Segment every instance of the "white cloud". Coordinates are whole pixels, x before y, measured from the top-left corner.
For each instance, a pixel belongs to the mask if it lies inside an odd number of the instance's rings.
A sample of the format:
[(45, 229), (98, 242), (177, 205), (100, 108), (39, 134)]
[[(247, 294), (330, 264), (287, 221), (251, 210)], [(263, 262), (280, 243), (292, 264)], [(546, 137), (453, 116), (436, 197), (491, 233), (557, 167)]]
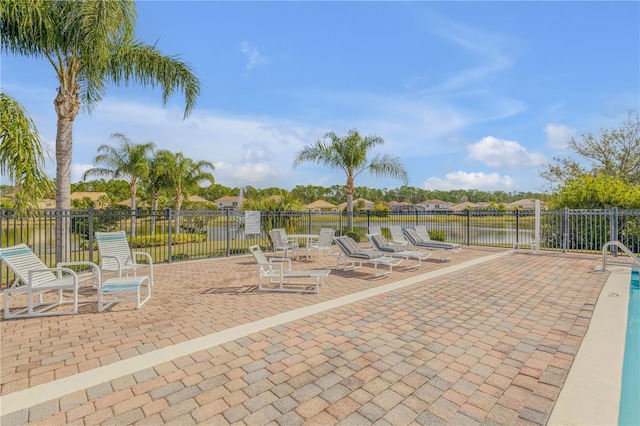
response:
[(576, 129), (567, 126), (555, 124), (550, 124), (545, 127), (545, 132), (547, 136), (546, 144), (549, 148), (561, 150), (566, 148), (568, 142), (576, 133)]
[(235, 164), (224, 162), (214, 162), (216, 181), (220, 180), (229, 182), (233, 182), (233, 186), (245, 186), (249, 185), (261, 188), (271, 186), (268, 182), (273, 182), (281, 178), (280, 173), (267, 164), (263, 163), (253, 163)]
[(446, 174), (446, 179), (442, 179), (435, 177), (431, 177), (422, 183), (422, 188), (428, 190), (442, 190), (467, 189), (474, 189), (490, 191), (500, 190), (509, 191), (516, 189), (516, 183), (510, 176), (506, 175), (502, 176), (497, 173), (472, 172), (459, 171)]
[(262, 65), (268, 64), (270, 61), (265, 57), (261, 55), (257, 48), (253, 46), (247, 42), (241, 42), (241, 52), (247, 56), (247, 60), (246, 69), (250, 70), (257, 66)]
[(467, 147), (468, 155), (468, 159), (474, 161), (479, 161), (493, 168), (502, 168), (517, 169), (537, 167), (545, 163), (546, 159), (544, 155), (540, 153), (531, 153), (527, 151), (525, 147), (514, 141), (504, 140), (492, 136), (488, 136), (483, 138), (478, 142)]
[(71, 182), (78, 182), (82, 180), (82, 175), (88, 170), (95, 167), (94, 165), (88, 164), (84, 164), (72, 163), (71, 168)]

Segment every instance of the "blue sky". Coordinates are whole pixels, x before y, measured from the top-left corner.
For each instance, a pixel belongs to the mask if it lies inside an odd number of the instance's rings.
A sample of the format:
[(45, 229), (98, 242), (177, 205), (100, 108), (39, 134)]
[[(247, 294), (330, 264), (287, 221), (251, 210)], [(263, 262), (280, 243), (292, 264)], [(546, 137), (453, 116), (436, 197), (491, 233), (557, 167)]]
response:
[[(296, 153), (331, 130), (342, 136), (352, 129), (382, 137), (386, 142), (374, 152), (398, 155), (410, 173), (409, 185), (426, 189), (465, 189), (517, 191), (544, 191), (548, 185), (538, 177), (539, 168), (555, 156), (567, 156), (566, 141), (585, 132), (618, 126), (630, 112), (640, 111), (640, 2), (286, 2), (138, 1), (137, 37), (191, 64), (204, 87), (193, 115), (183, 121), (183, 98), (175, 96), (163, 107), (159, 90), (136, 87), (111, 87), (91, 115), (83, 113), (75, 119), (72, 181), (78, 181), (83, 171), (91, 167), (99, 145), (118, 143), (109, 136), (115, 132), (124, 133), (135, 142), (153, 141), (157, 146), (214, 163), (216, 183), (232, 187), (251, 185), (257, 188), (344, 184), (344, 174), (311, 164), (291, 167)], [(1, 88), (24, 105), (34, 121), (55, 159), (56, 116), (52, 105), (57, 84), (52, 67), (43, 60), (2, 55)], [(397, 188), (402, 182), (359, 175), (355, 185), (382, 188)], [(53, 162), (48, 167), (51, 176), (56, 176)]]

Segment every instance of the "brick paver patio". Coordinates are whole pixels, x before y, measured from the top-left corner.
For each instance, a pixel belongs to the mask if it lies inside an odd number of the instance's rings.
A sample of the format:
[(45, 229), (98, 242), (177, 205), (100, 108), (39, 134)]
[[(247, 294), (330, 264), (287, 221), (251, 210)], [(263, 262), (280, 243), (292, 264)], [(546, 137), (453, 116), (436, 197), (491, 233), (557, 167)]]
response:
[[(507, 254), (479, 264), (261, 330), (157, 365), (141, 365), (140, 370), (4, 415), (1, 424), (177, 424), (374, 424), (545, 424), (587, 328), (596, 300), (609, 274), (592, 270), (601, 261), (598, 256), (550, 254)], [(371, 267), (349, 272), (333, 270), (318, 295), (255, 292), (257, 268), (251, 256), (157, 265), (152, 298), (141, 310), (131, 309), (131, 304), (116, 304), (111, 311), (98, 313), (96, 304), (83, 306), (80, 315), (2, 321), (1, 395), (5, 397), (47, 383), (129, 359), (142, 361), (154, 351), (293, 310), (337, 300), (341, 297), (502, 252), (498, 249), (466, 247), (449, 262), (430, 261), (417, 270), (400, 270), (384, 278), (372, 279)], [(334, 257), (293, 263), (295, 268), (324, 268), (336, 266)]]

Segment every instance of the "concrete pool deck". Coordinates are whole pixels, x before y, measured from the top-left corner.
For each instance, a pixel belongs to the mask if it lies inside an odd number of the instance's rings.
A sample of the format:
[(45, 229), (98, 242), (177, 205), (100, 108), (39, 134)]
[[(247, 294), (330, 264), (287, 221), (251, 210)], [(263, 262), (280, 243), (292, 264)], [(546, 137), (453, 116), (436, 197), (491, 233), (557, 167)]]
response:
[[(428, 262), (419, 270), (399, 270), (389, 276), (371, 280), (371, 268), (332, 272), (318, 295), (255, 292), (256, 268), (253, 258), (241, 257), (157, 265), (152, 299), (139, 311), (126, 304), (115, 305), (112, 310), (98, 313), (96, 304), (83, 306), (79, 315), (2, 321), (2, 370), (0, 398), (1, 424), (225, 424), (238, 422), (248, 424), (406, 424), (451, 423), (545, 424), (550, 417), (563, 386), (589, 326), (596, 302), (610, 273), (593, 271), (602, 260), (597, 256), (552, 254), (515, 254), (492, 248), (465, 247), (451, 262)], [(335, 258), (294, 262), (295, 268), (326, 268), (335, 266)]]

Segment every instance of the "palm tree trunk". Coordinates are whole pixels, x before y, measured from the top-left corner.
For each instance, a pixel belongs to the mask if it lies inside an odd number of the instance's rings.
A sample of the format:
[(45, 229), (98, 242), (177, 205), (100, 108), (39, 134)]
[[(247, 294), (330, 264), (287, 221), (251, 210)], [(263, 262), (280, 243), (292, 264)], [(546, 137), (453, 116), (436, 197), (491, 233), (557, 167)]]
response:
[(347, 177), (346, 191), (347, 197), (347, 228), (349, 231), (353, 231), (353, 195), (355, 190), (354, 185), (353, 177), (350, 172)]
[(56, 209), (61, 211), (62, 216), (56, 220), (56, 258), (57, 262), (70, 260), (70, 181), (72, 157), (72, 144), (73, 122), (80, 110), (80, 104), (78, 96), (79, 86), (73, 81), (63, 85), (61, 80), (61, 85), (58, 89), (58, 93), (54, 101), (54, 105), (58, 118), (57, 124), (56, 145)]
[(56, 208), (59, 212), (61, 216), (56, 219), (56, 262), (68, 261), (70, 257), (70, 175), (72, 155), (72, 137), (73, 119), (59, 117), (57, 123), (56, 148)]
[(156, 221), (156, 217), (158, 204), (158, 200), (159, 196), (155, 191), (153, 194), (152, 208), (151, 225), (151, 235), (155, 234)]
[(180, 234), (180, 213), (181, 205), (183, 201), (183, 196), (179, 195), (176, 200), (175, 223), (175, 228), (174, 233), (176, 234)]
[(131, 235), (133, 238), (136, 234), (136, 195), (137, 189), (135, 185), (135, 183), (132, 183), (130, 187), (130, 191), (131, 197), (130, 201), (131, 213)]

